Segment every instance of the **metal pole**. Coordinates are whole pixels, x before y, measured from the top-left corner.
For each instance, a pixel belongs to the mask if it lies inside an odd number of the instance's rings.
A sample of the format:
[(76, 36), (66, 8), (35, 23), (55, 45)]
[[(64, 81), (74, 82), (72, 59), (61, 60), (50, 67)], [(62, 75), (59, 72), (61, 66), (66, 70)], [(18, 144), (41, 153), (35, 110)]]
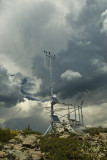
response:
[(75, 122), (76, 120), (76, 112), (75, 105), (74, 105), (75, 117)]
[(53, 104), (51, 102), (51, 115), (52, 117), (54, 112), (53, 108)]
[(51, 89), (51, 97), (53, 97), (53, 83), (52, 72), (52, 68), (51, 57), (49, 57), (50, 59), (50, 83), (51, 87), (50, 85)]
[(78, 105), (78, 109), (79, 121), (80, 123), (80, 112), (79, 107)]
[(84, 95), (80, 104), (81, 114), (81, 122), (83, 125), (83, 115), (82, 106), (85, 100), (87, 95), (88, 95), (88, 91), (87, 89)]
[(69, 104), (68, 106), (68, 119), (70, 123), (70, 115)]
[(44, 135), (46, 135), (49, 130), (50, 130), (51, 126), (50, 124), (48, 128), (45, 132)]
[(55, 59), (55, 55), (53, 56), (50, 55), (50, 52), (44, 51), (45, 54), (46, 52), (46, 56), (49, 57), (50, 63), (50, 81), (51, 93), (51, 97), (53, 97), (53, 83), (52, 70), (52, 59)]
[(81, 107), (81, 121), (83, 125), (83, 117), (82, 106)]

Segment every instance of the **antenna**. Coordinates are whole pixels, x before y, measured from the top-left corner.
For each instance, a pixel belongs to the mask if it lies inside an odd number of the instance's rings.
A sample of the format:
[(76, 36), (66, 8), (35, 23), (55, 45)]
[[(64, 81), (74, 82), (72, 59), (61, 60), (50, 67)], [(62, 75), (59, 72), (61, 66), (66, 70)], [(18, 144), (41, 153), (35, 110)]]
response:
[(49, 52), (45, 51), (44, 52), (46, 55), (46, 57), (49, 57), (50, 63), (50, 83), (51, 93), (51, 97), (53, 97), (53, 83), (52, 70), (52, 58), (54, 60), (55, 59), (55, 55), (53, 56), (52, 57), (49, 50)]

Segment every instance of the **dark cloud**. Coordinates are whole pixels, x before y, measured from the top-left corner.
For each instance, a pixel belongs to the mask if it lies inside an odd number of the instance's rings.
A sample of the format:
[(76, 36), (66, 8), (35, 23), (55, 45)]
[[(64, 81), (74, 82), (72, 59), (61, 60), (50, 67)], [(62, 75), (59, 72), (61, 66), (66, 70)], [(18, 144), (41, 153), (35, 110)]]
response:
[[(87, 51), (88, 53), (85, 54), (93, 53), (97, 55), (100, 54), (102, 56), (106, 57), (105, 49), (107, 49), (106, 42), (106, 38), (107, 38), (103, 33), (102, 35), (100, 28), (101, 30), (101, 15), (106, 9), (107, 2), (105, 1), (104, 0), (101, 4), (98, 0), (91, 1), (87, 0), (85, 5), (81, 11), (76, 21), (72, 19), (72, 14), (68, 14), (67, 17), (67, 22), (70, 24), (74, 31), (73, 38), (74, 39), (76, 39), (76, 41), (84, 41), (88, 42), (89, 40), (91, 43), (91, 47), (89, 44), (89, 48), (88, 46)], [(91, 50), (91, 53), (90, 50), (88, 48), (92, 49)]]
[(9, 120), (5, 123), (5, 127), (9, 127), (11, 129), (17, 129), (15, 128), (19, 129), (23, 129), (22, 130), (27, 128), (29, 124), (31, 126), (29, 127), (33, 130), (38, 131), (42, 133), (46, 133), (45, 132), (49, 125), (49, 122), (45, 120), (44, 121), (42, 115), (40, 118), (40, 115), (36, 115), (35, 117), (20, 118), (13, 118)]
[(4, 69), (1, 65), (0, 68), (0, 106), (3, 107), (10, 107), (14, 106), (19, 102), (23, 101), (23, 96), (21, 92), (21, 87), (18, 85), (16, 85), (12, 84), (10, 80), (9, 81), (9, 76), (6, 69)]
[[(90, 103), (96, 103), (96, 101), (100, 103), (102, 98), (99, 99), (99, 95), (98, 97), (96, 96), (93, 97), (92, 94), (94, 93), (94, 95), (97, 94), (97, 90), (100, 89), (103, 95), (103, 99), (106, 100), (106, 95), (105, 91), (106, 92), (105, 88), (107, 88), (106, 80), (107, 76), (106, 72), (103, 73), (103, 69), (101, 65), (100, 67), (100, 63), (102, 62), (106, 64), (99, 54), (99, 51), (97, 54), (97, 49), (93, 49), (93, 46), (78, 46), (78, 44), (74, 43), (71, 41), (69, 41), (68, 48), (68, 50), (60, 53), (56, 57), (55, 63), (54, 61), (53, 64), (53, 73), (54, 85), (54, 89), (55, 93), (61, 96), (61, 98), (71, 98), (76, 95), (76, 94), (81, 93), (81, 97), (83, 93), (87, 88), (90, 92), (90, 96), (91, 95), (89, 99)], [(50, 87), (49, 89), (50, 83), (50, 77), (49, 68), (46, 68), (43, 58), (41, 58), (36, 61), (37, 56), (35, 59), (34, 67), (34, 71), (35, 75), (41, 76), (42, 80), (41, 90), (39, 94), (39, 95), (46, 96), (50, 94)], [(77, 71), (83, 76), (81, 77), (83, 78), (72, 81), (69, 81), (61, 79), (61, 74), (65, 72), (68, 69), (75, 71)], [(91, 61), (91, 60), (95, 59), (99, 59), (99, 69), (97, 65), (93, 65)], [(47, 65), (49, 66), (48, 62)], [(96, 89), (96, 93), (93, 92), (95, 92)]]
[[(107, 70), (106, 70), (107, 66), (106, 56), (107, 44), (106, 46), (107, 37), (101, 31), (100, 21), (102, 12), (104, 12), (106, 8), (106, 4), (105, 0), (102, 4), (97, 1), (89, 1), (87, 0), (85, 5), (84, 6), (76, 19), (75, 20), (71, 13), (69, 13), (66, 17), (66, 19), (69, 26), (70, 24), (74, 32), (71, 37), (73, 39), (68, 41), (68, 48), (65, 50), (63, 50), (56, 55), (56, 59), (53, 63), (53, 68), (54, 68), (53, 72), (54, 78), (54, 85), (55, 93), (61, 96), (61, 98), (72, 98), (80, 93), (81, 93), (81, 96), (86, 89), (90, 91), (89, 95), (90, 94), (89, 98), (90, 104), (93, 103), (97, 104), (106, 101), (106, 91), (107, 85), (106, 81), (107, 75)], [(41, 95), (49, 95), (49, 90), (46, 89), (49, 88), (49, 69), (46, 68), (43, 58), (40, 57), (42, 56), (38, 56), (38, 59), (36, 56), (32, 69), (33, 67), (33, 72), (37, 75), (41, 76), (43, 84), (41, 86)], [(75, 72), (79, 72), (82, 76), (82, 78), (74, 81), (67, 81), (60, 78), (61, 74), (68, 70), (67, 69), (71, 70)], [(93, 60), (98, 60), (98, 64), (92, 64)], [(99, 98), (99, 96), (98, 89), (101, 94), (100, 93), (101, 98)], [(48, 66), (50, 65), (47, 62)], [(53, 52), (52, 55), (54, 54)], [(106, 72), (104, 69), (105, 68)]]
[[(57, 9), (54, 5), (54, 4), (49, 1), (37, 1), (31, 0), (30, 2), (26, 1), (21, 2), (17, 0), (13, 1), (4, 3), (4, 7), (5, 7), (0, 16), (2, 20), (1, 19), (0, 30), (1, 38), (0, 43), (0, 47), (1, 55), (6, 56), (7, 59), (8, 57), (8, 64), (11, 59), (12, 63), (14, 61), (16, 66), (20, 69), (23, 74), (31, 74), (32, 72), (31, 68), (33, 59), (36, 54), (41, 54), (44, 49), (49, 48), (47, 49), (56, 48), (56, 50), (60, 50), (60, 48), (64, 48), (66, 47), (67, 37), (68, 39), (66, 32), (66, 26), (60, 24), (58, 25), (60, 19), (57, 19)], [(57, 34), (57, 39), (56, 37)]]

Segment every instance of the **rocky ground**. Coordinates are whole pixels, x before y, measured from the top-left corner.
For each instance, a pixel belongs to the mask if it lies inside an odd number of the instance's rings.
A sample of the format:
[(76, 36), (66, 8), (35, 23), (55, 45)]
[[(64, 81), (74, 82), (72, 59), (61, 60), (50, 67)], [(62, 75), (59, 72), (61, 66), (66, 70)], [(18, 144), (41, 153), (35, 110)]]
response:
[[(85, 150), (85, 154), (88, 154), (86, 155), (90, 154), (93, 156), (91, 157), (95, 157), (92, 159), (97, 159), (101, 160), (99, 159), (106, 160), (107, 158), (107, 133), (101, 133), (97, 135), (98, 134), (96, 134), (92, 136), (88, 133), (81, 135), (83, 134), (78, 133), (77, 136), (77, 138), (82, 140), (83, 142), (87, 142), (91, 145), (90, 146), (87, 150), (86, 152)], [(84, 150), (81, 151), (84, 153)]]
[[(20, 133), (19, 133), (14, 137), (15, 138), (8, 141), (10, 142), (4, 144), (0, 143), (0, 160), (48, 160), (48, 158), (46, 158), (46, 156), (45, 152), (41, 151), (40, 145), (41, 141), (41, 137), (42, 139), (43, 135), (38, 135), (34, 134), (24, 135)], [(91, 157), (95, 157), (92, 159), (102, 159), (106, 160), (107, 158), (107, 133), (102, 133), (93, 135), (93, 136), (88, 133), (79, 133), (79, 132), (74, 135), (74, 136), (78, 141), (82, 141), (81, 153), (82, 153), (85, 155), (91, 155)], [(57, 137), (60, 139), (67, 139), (70, 135), (70, 133), (64, 132)], [(85, 148), (85, 142), (88, 142), (89, 146), (88, 148)], [(49, 138), (50, 137), (47, 137), (47, 142)], [(63, 156), (62, 159), (63, 160)]]
[(15, 137), (15, 138), (10, 140), (8, 144), (4, 144), (4, 146), (3, 146), (1, 151), (0, 152), (0, 160), (41, 160), (45, 158), (43, 158), (44, 154), (42, 153), (41, 153), (39, 145), (40, 140), (38, 135), (33, 134), (31, 135), (27, 135), (25, 136), (20, 133), (16, 136)]

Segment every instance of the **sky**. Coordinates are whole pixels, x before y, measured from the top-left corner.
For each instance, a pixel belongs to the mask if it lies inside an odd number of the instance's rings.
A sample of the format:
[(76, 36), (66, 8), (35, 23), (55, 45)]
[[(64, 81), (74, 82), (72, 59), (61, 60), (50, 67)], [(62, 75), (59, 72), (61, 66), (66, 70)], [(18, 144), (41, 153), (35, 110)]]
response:
[[(89, 92), (88, 96), (84, 104), (84, 121), (85, 125), (94, 126), (102, 126), (107, 127), (107, 53), (107, 0), (54, 0), (0, 0), (0, 127), (5, 127), (22, 129), (26, 128), (29, 123), (32, 129), (44, 132), (49, 125), (50, 117), (46, 110), (46, 107), (50, 107), (50, 102), (48, 101), (50, 97), (50, 88), (49, 65), (49, 59), (45, 57), (44, 50), (50, 52), (52, 56), (55, 55), (55, 60), (52, 61), (52, 66), (54, 86), (54, 93), (58, 98), (60, 100), (67, 103), (72, 103), (76, 105), (79, 105), (85, 92), (88, 88)], [(34, 97), (31, 99), (27, 97)], [(36, 101), (33, 100), (35, 97)]]

